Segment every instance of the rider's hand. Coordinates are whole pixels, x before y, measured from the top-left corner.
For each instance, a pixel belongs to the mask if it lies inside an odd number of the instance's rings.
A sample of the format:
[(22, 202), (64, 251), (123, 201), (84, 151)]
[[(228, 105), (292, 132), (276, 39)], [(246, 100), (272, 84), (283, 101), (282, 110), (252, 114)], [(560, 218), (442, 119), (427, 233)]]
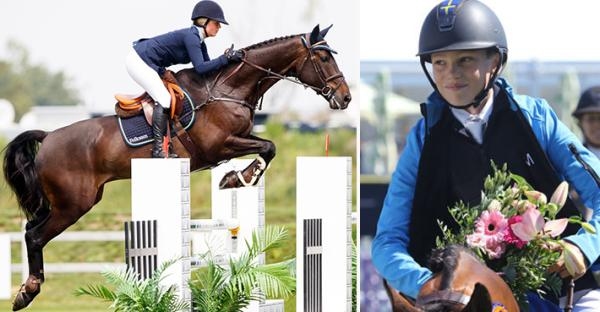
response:
[(233, 44), (232, 44), (230, 48), (226, 49), (224, 54), (229, 62), (231, 63), (232, 62), (236, 63), (241, 62), (244, 56), (244, 54), (243, 50), (235, 50)]
[(584, 275), (587, 270), (586, 259), (580, 249), (575, 245), (567, 241), (562, 241), (562, 253), (559, 259), (556, 264), (549, 268), (549, 271), (559, 273), (560, 277), (563, 278), (571, 277), (575, 280), (579, 278)]

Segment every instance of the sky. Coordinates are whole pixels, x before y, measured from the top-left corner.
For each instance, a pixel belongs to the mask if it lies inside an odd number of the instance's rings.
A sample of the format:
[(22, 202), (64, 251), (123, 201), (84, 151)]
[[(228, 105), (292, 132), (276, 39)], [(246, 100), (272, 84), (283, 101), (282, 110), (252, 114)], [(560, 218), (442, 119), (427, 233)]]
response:
[[(117, 93), (139, 94), (143, 91), (129, 76), (125, 68), (125, 58), (132, 42), (140, 38), (154, 36), (174, 30), (191, 26), (191, 12), (197, 0), (160, 1), (156, 0), (113, 0), (91, 1), (69, 0), (22, 0), (16, 1), (0, 0), (0, 58), (6, 57), (6, 41), (12, 38), (26, 47), (34, 63), (40, 63), (54, 71), (64, 71), (80, 93), (85, 105), (95, 112), (112, 111), (115, 103), (113, 95)], [(217, 0), (224, 10), (229, 26), (223, 25), (217, 37), (207, 39), (208, 52), (214, 59), (233, 43), (240, 48), (272, 38), (310, 32), (317, 23), (324, 27), (334, 24), (326, 38), (330, 46), (340, 53), (334, 57), (350, 85), (358, 85), (359, 73), (358, 8), (358, 0), (306, 0), (302, 1), (280, 0)], [(266, 109), (288, 105), (298, 110), (316, 111), (329, 108), (327, 102), (313, 92), (287, 82), (280, 82), (266, 94), (264, 105)]]
[[(514, 1), (501, 0), (481, 0), (494, 10), (502, 23), (507, 37), (509, 52), (509, 60), (528, 60), (535, 59), (543, 61), (600, 61), (600, 41), (597, 34), (600, 1), (588, 0), (555, 1), (529, 0)], [(424, 0), (412, 1), (368, 0), (370, 1), (361, 1), (360, 56), (363, 60), (416, 60), (419, 34), (422, 24), (427, 14), (439, 1)]]

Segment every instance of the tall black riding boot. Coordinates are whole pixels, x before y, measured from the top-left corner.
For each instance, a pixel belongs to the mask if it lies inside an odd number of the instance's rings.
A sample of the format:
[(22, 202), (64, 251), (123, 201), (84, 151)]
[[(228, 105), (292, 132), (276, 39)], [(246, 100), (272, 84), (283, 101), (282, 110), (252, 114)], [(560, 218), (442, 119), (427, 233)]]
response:
[(154, 106), (153, 112), (152, 123), (152, 129), (153, 137), (154, 141), (152, 151), (152, 158), (165, 158), (166, 156), (163, 150), (163, 139), (167, 124), (167, 117), (164, 112), (164, 108), (157, 101)]

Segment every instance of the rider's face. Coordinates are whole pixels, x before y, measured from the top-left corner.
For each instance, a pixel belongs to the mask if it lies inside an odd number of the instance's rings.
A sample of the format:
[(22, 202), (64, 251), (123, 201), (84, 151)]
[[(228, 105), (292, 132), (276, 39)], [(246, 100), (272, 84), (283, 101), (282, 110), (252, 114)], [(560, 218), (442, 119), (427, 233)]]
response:
[(207, 37), (212, 37), (216, 36), (221, 27), (220, 23), (217, 21), (213, 20), (209, 20), (209, 21), (205, 27), (205, 30)]
[(580, 117), (579, 124), (587, 143), (596, 148), (600, 147), (600, 113), (585, 113)]
[(464, 106), (470, 104), (489, 81), (495, 67), (499, 62), (498, 54), (488, 55), (485, 50), (463, 50), (459, 51), (448, 51), (433, 53), (431, 57), (434, 82), (442, 96), (451, 104), (457, 106)]

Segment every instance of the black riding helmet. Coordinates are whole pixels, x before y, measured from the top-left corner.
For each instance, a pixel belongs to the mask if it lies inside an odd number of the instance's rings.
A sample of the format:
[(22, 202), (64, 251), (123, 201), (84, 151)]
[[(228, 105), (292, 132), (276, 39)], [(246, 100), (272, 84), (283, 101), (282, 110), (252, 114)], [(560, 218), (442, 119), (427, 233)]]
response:
[(491, 77), (490, 82), (475, 98), (471, 104), (458, 108), (466, 108), (472, 105), (476, 108), (492, 86), (501, 67), (505, 66), (508, 51), (506, 37), (501, 23), (495, 13), (488, 7), (479, 1), (475, 0), (445, 0), (431, 10), (424, 21), (420, 34), (418, 55), (424, 72), (433, 87), (437, 92), (437, 88), (424, 63), (431, 62), (431, 54), (444, 51), (484, 49), (494, 49), (500, 54), (500, 65)]
[(600, 86), (595, 86), (586, 90), (581, 96), (578, 103), (576, 110), (571, 114), (577, 118), (581, 118), (581, 114), (594, 112), (595, 113), (600, 113)]
[(198, 18), (204, 17), (210, 20), (214, 20), (220, 23), (224, 24), (229, 25), (225, 19), (223, 11), (221, 7), (216, 2), (209, 0), (202, 0), (197, 3), (194, 8), (192, 14), (191, 19), (195, 20)]

